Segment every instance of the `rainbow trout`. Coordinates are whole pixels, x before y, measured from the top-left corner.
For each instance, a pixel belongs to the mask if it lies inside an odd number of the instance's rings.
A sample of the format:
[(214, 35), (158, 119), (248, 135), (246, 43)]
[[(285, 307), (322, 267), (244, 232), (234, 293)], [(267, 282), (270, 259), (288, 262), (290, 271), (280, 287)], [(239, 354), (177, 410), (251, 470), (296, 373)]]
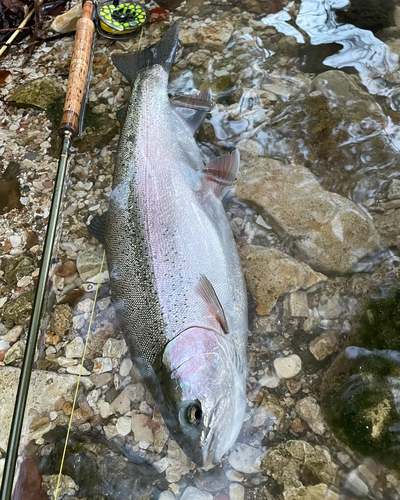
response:
[(239, 165), (239, 152), (235, 151), (213, 159), (209, 165), (204, 165), (193, 135), (211, 107), (211, 92), (169, 99), (167, 91), (168, 79), (178, 41), (178, 26), (174, 25), (157, 44), (143, 51), (125, 54), (114, 54), (113, 62), (132, 85), (132, 96), (121, 135), (109, 209), (106, 215), (104, 234), (101, 234), (101, 221), (94, 221), (92, 231), (105, 244), (113, 298), (123, 333), (131, 353), (172, 435), (190, 458), (199, 465), (217, 463), (235, 442), (242, 425), (245, 406), (247, 324), (247, 300), (245, 284), (235, 242), (221, 200), (236, 176)]

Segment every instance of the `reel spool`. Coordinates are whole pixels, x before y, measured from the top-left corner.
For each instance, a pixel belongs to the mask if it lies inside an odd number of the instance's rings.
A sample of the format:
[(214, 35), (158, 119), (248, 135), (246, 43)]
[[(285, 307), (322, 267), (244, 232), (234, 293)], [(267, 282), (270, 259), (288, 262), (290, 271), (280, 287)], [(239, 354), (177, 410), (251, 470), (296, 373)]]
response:
[(147, 23), (150, 17), (150, 13), (147, 7), (134, 2), (129, 1), (118, 3), (118, 0), (114, 1), (110, 0), (105, 0), (98, 3), (97, 8), (97, 31), (103, 36), (107, 38), (124, 40), (132, 37), (135, 31), (139, 29)]

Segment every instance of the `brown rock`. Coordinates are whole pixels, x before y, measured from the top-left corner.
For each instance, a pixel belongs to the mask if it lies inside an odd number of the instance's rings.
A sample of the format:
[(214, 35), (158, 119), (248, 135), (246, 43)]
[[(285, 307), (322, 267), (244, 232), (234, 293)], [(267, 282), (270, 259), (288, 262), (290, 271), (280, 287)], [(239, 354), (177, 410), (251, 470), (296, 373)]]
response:
[(308, 288), (317, 283), (327, 279), (324, 275), (315, 272), (306, 264), (297, 261), (291, 257), (276, 249), (250, 246), (244, 246), (239, 249), (247, 284), (249, 291), (257, 305), (257, 313), (261, 315), (265, 315), (269, 313), (276, 303), (277, 299), (284, 293), (293, 292), (301, 288)]
[(339, 350), (339, 341), (337, 335), (333, 333), (324, 333), (319, 336), (311, 341), (309, 345), (309, 349), (316, 359), (320, 361), (324, 360), (328, 356), (335, 352)]
[(48, 345), (55, 345), (59, 343), (60, 337), (59, 336), (54, 334), (51, 332), (46, 332), (45, 335), (45, 344)]
[(252, 156), (241, 168), (236, 186), (237, 196), (262, 208), (261, 215), (268, 221), (281, 237), (291, 240), (295, 249), (314, 269), (325, 273), (346, 274), (361, 258), (378, 247), (379, 237), (371, 218), (351, 200), (323, 189), (312, 173), (305, 167), (298, 165), (287, 165), (272, 159)]
[(301, 384), (299, 381), (292, 379), (288, 380), (286, 380), (286, 385), (290, 393), (293, 395), (299, 392), (301, 388)]
[(75, 274), (77, 269), (74, 261), (67, 261), (59, 266), (58, 266), (55, 272), (57, 276), (65, 277), (69, 277), (74, 275)]
[(73, 314), (72, 308), (66, 304), (62, 304), (56, 306), (52, 315), (51, 322), (51, 329), (54, 334), (59, 336), (63, 337), (71, 325)]
[(293, 431), (299, 434), (303, 433), (305, 429), (301, 421), (302, 420), (298, 418), (294, 418), (291, 423), (291, 427)]

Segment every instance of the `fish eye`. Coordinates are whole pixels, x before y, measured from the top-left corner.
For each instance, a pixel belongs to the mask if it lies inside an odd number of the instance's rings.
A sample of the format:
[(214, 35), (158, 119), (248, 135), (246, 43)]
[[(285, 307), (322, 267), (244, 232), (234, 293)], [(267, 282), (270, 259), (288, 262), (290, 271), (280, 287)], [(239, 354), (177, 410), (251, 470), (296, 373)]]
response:
[(180, 415), (180, 420), (187, 425), (193, 426), (197, 426), (201, 423), (202, 415), (202, 410), (199, 402), (193, 401), (181, 408)]

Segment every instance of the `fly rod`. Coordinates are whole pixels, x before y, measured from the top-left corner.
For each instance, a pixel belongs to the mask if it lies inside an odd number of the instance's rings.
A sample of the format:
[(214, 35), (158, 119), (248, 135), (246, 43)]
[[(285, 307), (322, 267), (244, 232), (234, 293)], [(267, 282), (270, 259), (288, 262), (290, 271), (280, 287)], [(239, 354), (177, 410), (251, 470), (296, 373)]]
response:
[(28, 334), (26, 348), (16, 397), (0, 493), (0, 500), (10, 500), (12, 492), (14, 475), (31, 376), (39, 330), (42, 310), (44, 302), (47, 282), (62, 199), (64, 182), (67, 169), (67, 163), (72, 139), (79, 134), (79, 119), (84, 99), (86, 84), (89, 72), (93, 38), (95, 29), (93, 21), (93, 0), (88, 0), (84, 3), (82, 16), (77, 23), (75, 42), (72, 56), (65, 102), (59, 132), (62, 139), (62, 148), (59, 160), (45, 241), (44, 245), (40, 271)]

